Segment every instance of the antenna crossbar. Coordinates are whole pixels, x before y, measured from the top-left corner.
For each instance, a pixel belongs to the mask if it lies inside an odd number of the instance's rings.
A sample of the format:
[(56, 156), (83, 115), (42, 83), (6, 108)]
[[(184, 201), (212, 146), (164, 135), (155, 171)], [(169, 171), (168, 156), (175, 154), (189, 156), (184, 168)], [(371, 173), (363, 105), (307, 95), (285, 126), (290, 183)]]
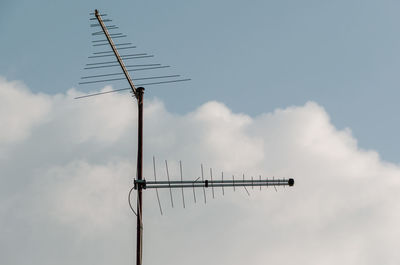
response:
[(138, 98), (137, 91), (137, 90), (130, 77), (129, 73), (126, 68), (123, 61), (120, 56), (111, 37), (108, 32), (107, 28), (102, 20), (101, 16), (96, 8), (95, 13), (95, 15), (112, 49), (117, 59), (118, 63), (119, 63), (132, 90), (132, 91), (136, 98)]
[(201, 187), (205, 188), (214, 187), (234, 187), (241, 186), (239, 187), (270, 186), (294, 186), (294, 179), (290, 178), (288, 179), (274, 179), (256, 180), (252, 179), (236, 180), (213, 180), (179, 181), (153, 181), (139, 180), (135, 180), (135, 190), (140, 186), (144, 189), (159, 188), (167, 188), (171, 189), (176, 188), (197, 188)]

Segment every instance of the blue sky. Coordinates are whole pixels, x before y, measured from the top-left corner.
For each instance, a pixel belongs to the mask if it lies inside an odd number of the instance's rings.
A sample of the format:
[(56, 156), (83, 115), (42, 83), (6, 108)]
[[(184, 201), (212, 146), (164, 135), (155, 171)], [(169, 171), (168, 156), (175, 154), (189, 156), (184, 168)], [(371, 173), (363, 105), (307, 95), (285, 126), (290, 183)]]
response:
[(90, 29), (88, 23), (88, 13), (96, 8), (109, 14), (124, 33), (128, 34), (128, 40), (134, 43), (143, 51), (155, 54), (158, 62), (174, 66), (173, 72), (193, 79), (190, 83), (147, 87), (146, 98), (158, 97), (162, 99), (169, 110), (178, 113), (185, 113), (210, 100), (219, 100), (235, 111), (254, 115), (293, 105), (303, 104), (309, 100), (318, 101), (328, 112), (337, 128), (350, 127), (362, 148), (378, 150), (383, 159), (397, 163), (400, 159), (398, 137), (400, 130), (398, 115), (400, 107), (398, 103), (399, 93), (400, 45), (398, 1), (141, 1), (70, 1), (58, 2), (42, 1), (2, 1), (0, 25), (2, 48), (0, 52), (0, 74), (10, 80), (23, 80), (34, 92), (59, 93), (76, 86), (83, 73), (82, 69), (93, 49), (90, 45)]

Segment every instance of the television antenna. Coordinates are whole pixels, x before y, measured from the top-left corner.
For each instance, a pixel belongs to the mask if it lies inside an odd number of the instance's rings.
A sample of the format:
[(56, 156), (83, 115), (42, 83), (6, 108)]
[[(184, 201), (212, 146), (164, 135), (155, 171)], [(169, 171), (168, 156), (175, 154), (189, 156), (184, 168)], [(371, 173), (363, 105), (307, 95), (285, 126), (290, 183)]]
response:
[[(83, 85), (110, 82), (127, 81), (130, 87), (95, 93), (76, 97), (78, 99), (112, 93), (120, 91), (129, 90), (137, 101), (138, 107), (138, 138), (137, 167), (136, 178), (133, 186), (129, 193), (129, 205), (137, 217), (136, 246), (136, 265), (142, 265), (143, 239), (143, 191), (149, 189), (155, 189), (160, 209), (161, 214), (163, 214), (158, 193), (158, 189), (169, 189), (170, 193), (172, 208), (173, 202), (172, 189), (181, 189), (183, 206), (185, 208), (184, 189), (188, 188), (193, 190), (194, 201), (196, 202), (196, 197), (195, 188), (203, 188), (204, 200), (206, 204), (206, 196), (205, 189), (211, 188), (213, 196), (215, 188), (222, 188), (222, 193), (225, 194), (224, 187), (233, 187), (234, 191), (237, 187), (243, 187), (249, 195), (250, 194), (246, 187), (255, 187), (272, 186), (277, 190), (277, 186), (294, 186), (294, 178), (284, 179), (264, 179), (260, 176), (258, 178), (245, 179), (244, 174), (242, 179), (235, 179), (234, 175), (230, 180), (225, 179), (222, 171), (221, 180), (213, 179), (212, 170), (210, 167), (210, 180), (204, 178), (204, 174), (203, 165), (201, 165), (201, 180), (199, 176), (196, 180), (184, 181), (182, 174), (182, 162), (179, 163), (181, 180), (176, 181), (170, 180), (167, 160), (165, 162), (168, 181), (157, 181), (156, 176), (155, 158), (153, 156), (154, 181), (148, 181), (143, 176), (143, 102), (144, 90), (143, 86), (187, 81), (191, 79), (183, 79), (178, 75), (171, 75), (155, 76), (136, 78), (131, 78), (130, 72), (145, 71), (166, 68), (170, 67), (159, 64), (142, 64), (126, 65), (124, 60), (130, 60), (154, 57), (145, 53), (127, 54), (121, 55), (120, 52), (136, 48), (132, 43), (115, 43), (114, 40), (127, 37), (121, 33), (115, 33), (111, 31), (119, 28), (115, 25), (106, 25), (113, 20), (109, 19), (102, 19), (108, 14), (102, 14), (96, 9), (94, 13), (90, 13), (91, 16), (90, 21), (94, 21), (91, 27), (96, 28), (101, 27), (99, 31), (92, 33), (93, 37), (107, 37), (104, 39), (97, 39), (92, 41), (94, 47), (101, 47), (105, 46), (112, 49), (105, 51), (96, 52), (88, 59), (105, 59), (116, 58), (116, 60), (111, 61), (88, 63), (84, 69), (89, 70), (103, 71), (113, 67), (119, 68), (122, 72), (114, 73), (103, 72), (99, 74), (81, 77), (84, 81), (78, 83)], [(131, 205), (130, 196), (133, 190), (137, 190), (137, 208), (136, 212)], [(144, 81), (144, 83), (135, 84), (136, 81)]]

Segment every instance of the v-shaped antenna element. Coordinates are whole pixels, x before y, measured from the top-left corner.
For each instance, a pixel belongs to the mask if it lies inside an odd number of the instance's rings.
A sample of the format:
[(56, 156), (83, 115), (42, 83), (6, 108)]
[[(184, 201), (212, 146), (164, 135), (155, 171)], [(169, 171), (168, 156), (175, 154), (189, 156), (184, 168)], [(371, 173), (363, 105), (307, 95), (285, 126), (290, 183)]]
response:
[[(91, 28), (95, 29), (93, 35), (92, 46), (97, 50), (90, 56), (88, 56), (89, 61), (83, 69), (91, 73), (81, 77), (82, 81), (78, 85), (91, 86), (96, 88), (100, 84), (112, 84), (113, 90), (88, 94), (76, 97), (78, 99), (108, 94), (128, 90), (130, 90), (136, 99), (138, 99), (138, 92), (136, 88), (151, 85), (169, 84), (179, 82), (188, 81), (191, 79), (183, 78), (178, 74), (165, 73), (164, 70), (171, 66), (153, 62), (154, 55), (141, 52), (130, 52), (138, 47), (129, 42), (123, 40), (128, 36), (118, 31), (119, 28), (115, 25), (110, 24), (112, 19), (102, 19), (107, 14), (101, 14), (97, 9), (90, 18), (91, 24)], [(124, 86), (120, 87), (124, 82), (128, 82), (129, 87)]]

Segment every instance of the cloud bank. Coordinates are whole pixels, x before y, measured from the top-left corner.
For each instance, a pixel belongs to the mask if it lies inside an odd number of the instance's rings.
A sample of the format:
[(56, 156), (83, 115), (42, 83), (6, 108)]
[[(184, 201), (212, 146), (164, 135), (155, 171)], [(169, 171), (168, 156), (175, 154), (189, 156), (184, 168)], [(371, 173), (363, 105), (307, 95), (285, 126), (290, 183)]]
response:
[[(254, 117), (232, 111), (220, 102), (208, 102), (184, 116), (170, 113), (159, 99), (145, 101), (145, 177), (152, 180), (152, 155), (157, 157), (157, 174), (160, 179), (166, 178), (163, 160), (168, 160), (172, 177), (178, 178), (178, 161), (182, 160), (185, 179), (194, 179), (200, 176), (200, 163), (213, 168), (214, 175), (219, 177), (223, 169), (225, 176), (234, 176), (295, 177), (296, 183), (292, 189), (252, 189), (249, 197), (244, 190), (226, 190), (224, 198), (221, 190), (216, 190), (215, 200), (208, 189), (206, 206), (200, 189), (196, 192), (197, 204), (190, 189), (185, 194), (187, 208), (183, 211), (179, 192), (174, 195), (175, 208), (171, 208), (169, 194), (161, 191), (161, 201), (165, 214), (160, 216), (155, 195), (152, 191), (145, 191), (144, 264), (379, 264), (398, 264), (400, 235), (397, 225), (400, 221), (399, 193), (400, 183), (400, 166), (380, 160), (378, 152), (359, 148), (349, 129), (339, 130), (334, 127), (323, 107), (314, 102), (280, 109)], [(126, 94), (116, 94), (77, 101), (72, 98), (83, 93), (72, 89), (65, 94), (51, 95), (33, 93), (20, 82), (9, 81), (0, 78), (0, 228), (0, 259), (3, 264), (132, 264), (134, 260), (135, 240), (135, 220), (127, 205), (127, 195), (135, 175), (136, 143), (136, 103)]]

